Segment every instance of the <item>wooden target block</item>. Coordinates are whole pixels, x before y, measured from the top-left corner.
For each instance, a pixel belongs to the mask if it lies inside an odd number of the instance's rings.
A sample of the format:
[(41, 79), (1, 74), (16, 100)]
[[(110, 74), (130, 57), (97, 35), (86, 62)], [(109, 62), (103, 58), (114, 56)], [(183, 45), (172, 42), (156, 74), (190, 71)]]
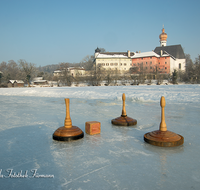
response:
[(97, 121), (89, 121), (85, 123), (85, 132), (90, 135), (92, 135), (99, 134), (101, 131), (101, 123)]

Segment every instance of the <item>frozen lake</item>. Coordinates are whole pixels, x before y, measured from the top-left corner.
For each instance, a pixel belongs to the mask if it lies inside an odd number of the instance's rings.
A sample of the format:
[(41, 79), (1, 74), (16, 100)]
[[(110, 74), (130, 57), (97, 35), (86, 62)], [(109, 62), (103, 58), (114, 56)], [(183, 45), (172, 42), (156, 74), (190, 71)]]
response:
[[(200, 183), (200, 144), (199, 140), (200, 128), (200, 85), (155, 85), (147, 86), (92, 87), (72, 87), (50, 88), (0, 88), (0, 153), (1, 157), (0, 162), (0, 189), (54, 189), (66, 190), (73, 189), (82, 190), (95, 189), (99, 190), (104, 189), (130, 189), (138, 190), (151, 189), (178, 190), (199, 189)], [(169, 148), (165, 148), (153, 146), (144, 142), (143, 137), (145, 133), (159, 129), (161, 112), (160, 103), (161, 96), (165, 96), (166, 103), (165, 112), (165, 119), (168, 130), (178, 133), (184, 137), (184, 144), (178, 147)], [(82, 129), (85, 134), (84, 138), (73, 142), (61, 142), (52, 140), (52, 135), (57, 128), (63, 126), (66, 113), (66, 110), (64, 98), (70, 98), (70, 115), (72, 120), (72, 124)], [(122, 93), (126, 94), (126, 111), (128, 116), (137, 120), (137, 125), (132, 127), (119, 127), (111, 124), (111, 120), (121, 115), (122, 107)], [(101, 134), (90, 136), (85, 133), (85, 121), (97, 121), (101, 122)]]

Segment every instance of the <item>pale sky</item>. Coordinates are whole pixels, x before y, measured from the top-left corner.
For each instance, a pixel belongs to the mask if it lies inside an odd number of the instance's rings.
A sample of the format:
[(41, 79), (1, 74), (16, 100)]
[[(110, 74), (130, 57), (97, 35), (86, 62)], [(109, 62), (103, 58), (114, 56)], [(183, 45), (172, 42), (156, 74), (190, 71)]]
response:
[(34, 63), (38, 66), (42, 66), (61, 63), (62, 62), (79, 63), (86, 55), (93, 55), (96, 48), (103, 48), (110, 52), (124, 52), (128, 50), (135, 52), (138, 51), (144, 52), (153, 50), (160, 45), (159, 38), (163, 25), (168, 36), (167, 41), (167, 45), (174, 45), (181, 44), (185, 53), (190, 54), (193, 61), (200, 53), (199, 43), (200, 45), (200, 23), (199, 25), (200, 13), (199, 9), (200, 5), (200, 0), (192, 0), (188, 1), (174, 0), (163, 1), (159, 0), (128, 0), (124, 1), (120, 0), (101, 0), (97, 1), (91, 0), (0, 0), (0, 62), (12, 60), (16, 62), (20, 59), (24, 59), (28, 62)]

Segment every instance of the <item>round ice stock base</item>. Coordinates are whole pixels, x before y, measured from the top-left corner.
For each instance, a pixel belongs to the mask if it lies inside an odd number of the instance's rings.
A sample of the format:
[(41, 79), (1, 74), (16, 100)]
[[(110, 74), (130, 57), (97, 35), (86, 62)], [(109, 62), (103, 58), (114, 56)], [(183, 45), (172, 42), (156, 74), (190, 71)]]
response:
[(123, 104), (121, 117), (117, 117), (117, 118), (111, 120), (111, 123), (115, 125), (122, 126), (130, 126), (135, 125), (137, 124), (137, 120), (127, 116), (125, 106), (125, 95), (124, 92), (122, 96)]
[(177, 134), (170, 131), (162, 131), (159, 130), (151, 132), (145, 134), (144, 137), (144, 141), (150, 144), (155, 146), (166, 147), (173, 147), (182, 145), (184, 142), (184, 138), (180, 135)]
[(59, 141), (69, 141), (76, 140), (80, 139), (84, 137), (84, 135), (83, 131), (79, 128), (75, 126), (72, 126), (72, 128), (65, 128), (64, 126), (59, 128), (54, 132), (53, 137), (53, 139)]
[(137, 120), (134, 119), (126, 116), (120, 116), (122, 117), (118, 117), (114, 119), (110, 122), (112, 122), (112, 124), (120, 126), (129, 126), (136, 125), (137, 124)]
[(69, 99), (65, 99), (66, 109), (66, 116), (64, 124), (64, 126), (58, 128), (53, 134), (53, 139), (59, 141), (69, 141), (76, 140), (80, 139), (84, 137), (84, 134), (82, 130), (76, 126), (72, 126), (72, 122), (70, 117), (69, 106)]
[(161, 121), (159, 130), (153, 131), (145, 134), (144, 137), (144, 141), (152, 145), (163, 147), (173, 147), (181, 145), (184, 143), (184, 139), (182, 136), (175, 133), (167, 130), (167, 127), (165, 121), (164, 106), (165, 108), (165, 99), (162, 95), (160, 102), (161, 110)]

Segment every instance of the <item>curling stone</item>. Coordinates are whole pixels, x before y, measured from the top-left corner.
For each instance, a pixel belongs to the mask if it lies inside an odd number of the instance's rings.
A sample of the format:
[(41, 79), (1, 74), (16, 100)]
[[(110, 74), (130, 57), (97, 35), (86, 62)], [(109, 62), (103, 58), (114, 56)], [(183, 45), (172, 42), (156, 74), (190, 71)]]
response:
[(152, 145), (164, 147), (173, 147), (181, 145), (184, 143), (184, 137), (173, 132), (167, 130), (167, 127), (165, 121), (165, 115), (164, 111), (165, 103), (165, 99), (162, 95), (160, 102), (161, 110), (161, 121), (159, 130), (153, 131), (145, 134), (144, 137), (144, 141)]
[(66, 141), (77, 140), (84, 137), (84, 134), (82, 130), (76, 126), (72, 126), (72, 122), (70, 117), (69, 106), (69, 99), (65, 99), (66, 109), (66, 117), (65, 119), (64, 126), (58, 128), (53, 134), (53, 139), (55, 140), (62, 141)]
[(132, 118), (127, 116), (125, 108), (125, 95), (124, 92), (122, 96), (123, 104), (121, 117), (118, 117), (116, 118), (111, 121), (112, 123), (112, 124), (120, 126), (130, 126), (135, 125), (137, 124), (137, 120), (136, 120)]

